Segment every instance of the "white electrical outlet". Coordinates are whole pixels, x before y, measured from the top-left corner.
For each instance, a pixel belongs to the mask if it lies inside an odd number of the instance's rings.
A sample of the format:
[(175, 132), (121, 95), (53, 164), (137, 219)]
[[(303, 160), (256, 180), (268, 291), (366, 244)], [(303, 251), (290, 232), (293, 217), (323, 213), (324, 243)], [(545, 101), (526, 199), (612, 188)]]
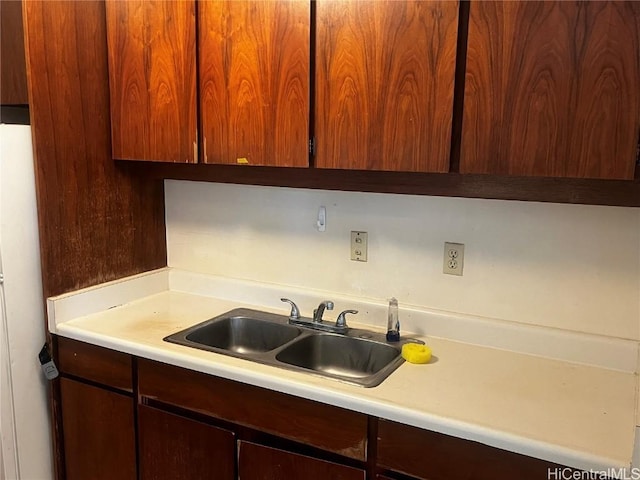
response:
[(357, 231), (351, 231), (351, 260), (354, 261), (367, 262), (367, 256), (368, 236), (367, 232)]
[(464, 250), (464, 244), (458, 243), (445, 242), (444, 247), (443, 269), (443, 273), (448, 274), (462, 276), (463, 274)]

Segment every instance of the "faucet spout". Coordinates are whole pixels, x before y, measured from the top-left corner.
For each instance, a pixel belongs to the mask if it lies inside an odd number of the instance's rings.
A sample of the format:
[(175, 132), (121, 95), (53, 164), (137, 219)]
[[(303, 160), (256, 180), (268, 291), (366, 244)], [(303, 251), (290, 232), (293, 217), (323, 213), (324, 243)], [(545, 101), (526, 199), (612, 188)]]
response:
[(318, 323), (322, 323), (322, 317), (325, 310), (333, 310), (334, 306), (334, 302), (326, 300), (320, 303), (317, 309), (314, 310), (313, 317), (313, 322)]

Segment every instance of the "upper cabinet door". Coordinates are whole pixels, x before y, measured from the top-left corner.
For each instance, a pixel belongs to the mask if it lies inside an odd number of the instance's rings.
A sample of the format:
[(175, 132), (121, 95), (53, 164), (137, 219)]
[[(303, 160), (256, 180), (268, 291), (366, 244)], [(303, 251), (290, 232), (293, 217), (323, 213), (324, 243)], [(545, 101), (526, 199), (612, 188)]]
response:
[(471, 3), (460, 168), (461, 173), (480, 173), (562, 177), (632, 179), (640, 122), (640, 3), (587, 1), (507, 2), (478, 1)]
[(323, 1), (317, 2), (317, 40), (315, 125), (317, 145), (316, 165), (325, 168), (435, 172), (449, 171), (454, 81), (458, 26), (459, 2), (441, 1)]
[(199, 1), (199, 50), (201, 118), (203, 161), (209, 163), (263, 165), (298, 167), (308, 166), (310, 55), (310, 6), (308, 1), (257, 1)]
[(145, 160), (171, 162), (197, 162), (197, 155), (195, 1), (157, 0), (106, 0), (113, 158), (119, 159)]

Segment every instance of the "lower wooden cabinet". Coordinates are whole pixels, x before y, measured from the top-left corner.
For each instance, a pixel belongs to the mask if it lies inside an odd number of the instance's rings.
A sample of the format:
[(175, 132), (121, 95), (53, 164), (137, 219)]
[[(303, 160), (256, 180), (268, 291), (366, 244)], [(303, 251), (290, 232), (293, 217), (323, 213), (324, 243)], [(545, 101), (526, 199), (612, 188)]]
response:
[(133, 393), (133, 380), (132, 359), (131, 355), (60, 336), (57, 342), (58, 358), (58, 369), (65, 374), (78, 378), (86, 379), (92, 382), (107, 386), (125, 393)]
[(547, 477), (547, 471), (561, 466), (478, 443), (374, 417), (297, 397), (111, 351), (79, 342), (62, 341), (59, 345), (62, 427), (66, 476), (62, 471), (58, 480), (198, 480), (202, 479), (283, 480), (295, 479), (316, 480), (332, 479), (345, 480), (411, 478), (431, 480), (538, 480)]
[(381, 468), (427, 480), (449, 480), (454, 479), (477, 480), (539, 480), (548, 478), (548, 471), (560, 466), (548, 462), (488, 446), (483, 444), (385, 420), (379, 420), (378, 428), (377, 455), (377, 464)]
[(244, 441), (239, 441), (238, 446), (238, 478), (245, 480), (281, 480), (294, 479), (317, 480), (364, 480), (366, 475), (365, 470), (347, 466), (337, 463), (318, 459)]
[(137, 480), (134, 421), (134, 398), (67, 378), (61, 378), (60, 383), (62, 406), (62, 427), (66, 476), (66, 480)]
[(137, 364), (138, 393), (140, 397), (166, 405), (194, 412), (280, 438), (285, 439), (358, 461), (366, 461), (368, 429), (368, 419), (366, 415), (341, 408), (218, 377), (144, 359), (138, 359)]
[(141, 404), (138, 409), (138, 421), (140, 480), (187, 480), (202, 479), (233, 480), (235, 476), (235, 437), (232, 432)]

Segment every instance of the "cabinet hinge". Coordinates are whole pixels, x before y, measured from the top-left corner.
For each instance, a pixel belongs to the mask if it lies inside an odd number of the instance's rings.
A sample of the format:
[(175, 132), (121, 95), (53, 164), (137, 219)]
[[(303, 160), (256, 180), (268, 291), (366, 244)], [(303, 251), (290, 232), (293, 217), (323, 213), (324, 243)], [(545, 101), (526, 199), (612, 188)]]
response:
[(638, 139), (638, 140), (636, 152), (636, 166), (640, 166), (640, 132), (639, 130)]
[(313, 137), (309, 139), (309, 153), (311, 156), (315, 156), (316, 150), (316, 142), (315, 137)]

